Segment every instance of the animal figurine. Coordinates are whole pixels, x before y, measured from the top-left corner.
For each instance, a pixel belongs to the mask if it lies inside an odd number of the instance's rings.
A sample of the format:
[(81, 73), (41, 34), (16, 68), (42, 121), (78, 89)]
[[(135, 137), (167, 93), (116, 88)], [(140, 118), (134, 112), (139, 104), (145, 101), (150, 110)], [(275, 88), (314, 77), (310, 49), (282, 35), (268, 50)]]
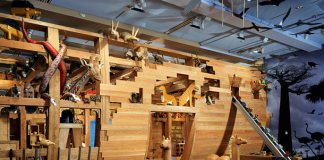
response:
[(48, 83), (54, 72), (57, 68), (59, 65), (60, 73), (60, 92), (61, 94), (64, 90), (64, 88), (66, 81), (67, 72), (65, 64), (63, 58), (65, 53), (67, 49), (65, 44), (63, 43), (67, 36), (66, 35), (61, 39), (60, 43), (61, 47), (60, 52), (56, 52), (58, 51), (49, 43), (45, 41), (37, 41), (33, 40), (28, 37), (24, 28), (24, 22), (22, 17), (22, 29), (24, 37), (25, 38), (27, 42), (35, 44), (41, 44), (50, 52), (51, 56), (55, 58), (50, 66), (46, 71), (43, 76), (42, 84), (41, 85), (39, 91), (40, 94), (41, 92), (42, 98), (49, 99), (50, 99), (52, 104), (55, 106), (56, 106), (56, 104), (55, 100), (51, 98), (48, 94), (43, 94), (43, 93), (47, 87)]
[[(139, 93), (132, 93), (132, 97), (133, 98), (129, 99), (131, 103), (141, 103), (139, 99)], [(135, 99), (135, 100), (134, 101), (134, 99)]]
[(16, 7), (12, 8), (11, 7), (10, 11), (12, 15), (17, 16), (26, 16), (26, 18), (30, 19), (30, 16), (34, 16), (41, 15), (41, 12), (34, 9), (28, 8), (14, 8)]
[(174, 96), (167, 94), (165, 86), (159, 86), (161, 87), (156, 87), (156, 91), (157, 90), (160, 92), (162, 92), (161, 99), (162, 103), (156, 103), (159, 105), (177, 105), (177, 101)]
[(127, 50), (129, 51), (125, 52), (125, 58), (129, 60), (133, 58), (134, 54), (135, 51), (133, 50)]
[(179, 62), (179, 58), (170, 58), (168, 62), (171, 63), (173, 63), (178, 64)]
[(156, 53), (152, 53), (152, 57), (153, 56), (155, 61), (154, 64), (161, 63), (159, 64), (163, 65), (163, 58), (162, 57), (157, 55)]
[(34, 98), (35, 93), (34, 89), (31, 84), (32, 83), (25, 83), (24, 88), (24, 97), (27, 98)]
[(211, 94), (206, 94), (202, 97), (204, 98), (204, 102), (208, 104), (206, 105), (211, 105), (212, 103), (211, 97), (210, 99)]
[(138, 32), (139, 28), (136, 30), (135, 35), (134, 32), (134, 28), (133, 26), (132, 34), (131, 34), (127, 32), (121, 32), (120, 35), (120, 39), (121, 37), (124, 41), (124, 43), (128, 42), (129, 42), (129, 41), (134, 43), (132, 44), (135, 44), (134, 41), (139, 41), (139, 37), (138, 39), (136, 36)]
[(233, 135), (230, 139), (229, 145), (230, 149), (229, 150), (230, 156), (225, 156), (219, 157), (218, 155), (214, 154), (208, 155), (206, 159), (204, 160), (240, 160), (240, 145), (243, 144), (247, 144), (247, 140), (241, 138), (236, 136), (235, 134), (235, 138)]
[(109, 38), (116, 38), (118, 41), (120, 36), (119, 33), (117, 31), (118, 26), (119, 22), (119, 20), (117, 23), (114, 29), (114, 22), (112, 19), (112, 23), (111, 28), (107, 28), (103, 30), (103, 35), (108, 37)]
[(21, 86), (20, 85), (16, 85), (15, 83), (14, 87), (11, 88), (9, 92), (9, 95), (7, 96), (16, 97), (21, 97)]
[(160, 144), (160, 148), (164, 149), (164, 160), (172, 160), (171, 147), (171, 139), (170, 135), (169, 137), (165, 139), (165, 136), (163, 136), (162, 141)]
[(200, 62), (200, 60), (196, 52), (194, 51), (196, 55), (196, 58), (193, 58), (193, 62), (195, 67), (199, 67), (203, 64)]
[(10, 40), (11, 40), (11, 36), (15, 37), (16, 42), (17, 41), (21, 41), (23, 37), (23, 36), (22, 32), (8, 25), (2, 24), (0, 24), (0, 28), (4, 33), (4, 38)]
[(194, 91), (199, 91), (198, 87), (195, 86), (195, 82), (193, 82), (180, 97), (179, 100), (179, 106), (183, 106), (189, 101), (190, 108), (191, 107), (193, 107), (192, 103), (192, 99), (193, 97), (196, 98), (203, 99), (203, 97), (199, 97), (195, 95), (192, 94), (193, 91), (196, 90)]
[(260, 122), (258, 123), (259, 127), (262, 127), (263, 126), (262, 122)]

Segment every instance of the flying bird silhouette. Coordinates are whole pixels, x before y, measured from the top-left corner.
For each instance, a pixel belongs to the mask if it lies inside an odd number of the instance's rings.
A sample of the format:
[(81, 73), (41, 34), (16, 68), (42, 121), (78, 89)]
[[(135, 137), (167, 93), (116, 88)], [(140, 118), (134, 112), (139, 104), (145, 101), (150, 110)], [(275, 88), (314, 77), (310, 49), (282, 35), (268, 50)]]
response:
[(291, 6), (290, 8), (283, 19), (282, 20), (278, 25), (274, 25), (275, 28), (282, 28), (282, 25), (285, 20), (286, 20), (289, 15), (291, 11)]
[(252, 25), (254, 26), (250, 27), (242, 28), (239, 30), (245, 30), (254, 29), (258, 31), (259, 33), (259, 29), (268, 29), (269, 30), (273, 28), (263, 27), (262, 27), (255, 25), (256, 24), (252, 22)]
[(313, 112), (308, 112), (308, 114), (314, 114), (315, 110), (311, 111)]
[(321, 64), (317, 64), (314, 62), (308, 62), (308, 64), (312, 69), (314, 67), (315, 69), (316, 65), (320, 65)]
[(300, 20), (293, 25), (296, 25), (298, 26), (303, 25), (318, 25), (322, 23), (314, 23), (304, 22), (301, 20)]
[(323, 112), (319, 113), (321, 114), (317, 114), (319, 115), (323, 115)]
[(285, 1), (286, 0), (270, 0), (272, 1), (267, 1), (261, 2), (258, 4), (262, 6), (267, 5), (274, 5), (279, 6), (280, 4), (281, 3)]

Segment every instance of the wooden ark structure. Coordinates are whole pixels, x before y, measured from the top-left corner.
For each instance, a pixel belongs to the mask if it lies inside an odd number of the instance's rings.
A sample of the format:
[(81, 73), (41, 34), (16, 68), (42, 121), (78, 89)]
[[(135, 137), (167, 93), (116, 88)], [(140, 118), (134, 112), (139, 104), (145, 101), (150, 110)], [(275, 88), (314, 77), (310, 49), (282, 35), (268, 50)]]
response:
[[(210, 154), (224, 155), (228, 153), (228, 143), (231, 136), (236, 134), (249, 142), (241, 147), (241, 154), (248, 154), (252, 152), (259, 152), (263, 150), (264, 144), (262, 140), (232, 103), (232, 96), (239, 95), (253, 111), (265, 126), (269, 125), (269, 116), (266, 112), (266, 93), (263, 89), (264, 86), (255, 83), (262, 75), (258, 72), (252, 72), (252, 68), (199, 56), (200, 61), (214, 70), (214, 74), (206, 73), (200, 68), (195, 67), (192, 54), (140, 43), (126, 43), (122, 40), (108, 39), (99, 34), (24, 18), (26, 28), (45, 32), (47, 41), (59, 50), (59, 35), (66, 33), (70, 37), (93, 41), (95, 52), (88, 52), (74, 48), (68, 48), (64, 59), (78, 60), (82, 58), (88, 61), (90, 56), (100, 58), (100, 62), (105, 64), (101, 70), (102, 81), (85, 86), (84, 90), (90, 90), (96, 86), (96, 94), (101, 101), (88, 103), (60, 100), (59, 87), (59, 71), (56, 71), (49, 84), (49, 94), (58, 102), (56, 107), (48, 101), (38, 98), (0, 97), (0, 107), (20, 106), (20, 113), (1, 113), (0, 120), (0, 148), (6, 144), (5, 148), (14, 150), (13, 154), (17, 157), (22, 157), (22, 149), (32, 144), (32, 149), (37, 148), (37, 143), (30, 142), (33, 136), (29, 134), (29, 130), (45, 133), (47, 139), (56, 144), (42, 150), (41, 155), (51, 160), (66, 159), (68, 154), (76, 160), (82, 141), (86, 148), (82, 148), (81, 159), (87, 159), (90, 151), (91, 159), (116, 160), (142, 160), (152, 156), (154, 150), (154, 159), (163, 159), (163, 152), (157, 144), (162, 140), (162, 135), (169, 138), (179, 146), (173, 146), (181, 149), (182, 160), (203, 160)], [(157, 64), (147, 57), (141, 61), (133, 60), (127, 60), (123, 57), (109, 53), (108, 44), (135, 50), (144, 53), (158, 53), (162, 55), (185, 60), (185, 64), (177, 64), (165, 62), (161, 65)], [(193, 83), (199, 90), (193, 92), (193, 107), (172, 105), (158, 105), (161, 101), (161, 94), (155, 89), (161, 86), (165, 86), (167, 94), (172, 95), (177, 99)], [(4, 39), (0, 39), (0, 47), (15, 51), (20, 51), (47, 56), (46, 51), (42, 45)], [(80, 124), (64, 124), (60, 123), (61, 112), (66, 109), (81, 109), (84, 113), (77, 118), (83, 122)], [(20, 81), (0, 80), (1, 90), (8, 90), (16, 85), (21, 85)], [(90, 123), (92, 119), (96, 119), (94, 147), (89, 150), (90, 142)], [(27, 114), (25, 108), (31, 106), (37, 106), (44, 109), (44, 113)], [(22, 17), (14, 16), (0, 13), (0, 21), (9, 18), (17, 21), (21, 24)], [(206, 91), (211, 95), (212, 105), (207, 105), (204, 100), (194, 97), (202, 97)], [(86, 69), (80, 68), (70, 74), (68, 78), (74, 78), (81, 75)], [(37, 65), (36, 72), (51, 63), (52, 59), (47, 57), (47, 63)], [(138, 93), (139, 103), (131, 103), (130, 99), (133, 93)], [(31, 72), (24, 81), (29, 82), (34, 78), (35, 74)], [(7, 158), (10, 150), (1, 150), (0, 155)], [(26, 150), (26, 154), (32, 155), (35, 150)], [(66, 147), (70, 145), (68, 139), (73, 143), (71, 151)], [(155, 116), (159, 113), (164, 113), (163, 117)], [(178, 114), (182, 117), (172, 118)], [(177, 137), (180, 141), (174, 141)]]

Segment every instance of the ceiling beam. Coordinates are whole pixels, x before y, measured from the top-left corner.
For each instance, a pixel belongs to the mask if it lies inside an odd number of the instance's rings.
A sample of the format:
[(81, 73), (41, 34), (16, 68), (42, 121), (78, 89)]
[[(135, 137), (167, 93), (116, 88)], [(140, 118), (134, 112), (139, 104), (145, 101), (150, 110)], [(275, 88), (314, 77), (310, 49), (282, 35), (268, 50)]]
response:
[[(276, 41), (283, 44), (296, 48), (310, 52), (313, 51), (322, 49), (322, 45), (308, 39), (299, 38), (295, 38), (295, 36), (291, 35), (290, 35), (286, 32), (279, 31), (275, 30), (271, 30), (264, 32), (257, 32), (257, 31), (253, 29), (248, 31), (258, 35), (267, 37), (268, 38)], [(236, 17), (232, 17), (232, 14), (224, 11), (224, 19), (222, 16), (222, 10), (208, 5), (204, 3), (200, 2), (200, 4), (195, 7), (192, 11), (209, 17), (218, 21), (220, 21), (224, 20), (224, 23), (237, 28), (242, 28), (242, 19), (240, 19)], [(191, 1), (189, 0), (161, 0), (163, 1), (174, 5), (183, 8), (187, 7), (185, 6)], [(252, 22), (245, 19), (244, 23), (244, 27), (248, 27), (252, 26)], [(255, 20), (254, 23), (260, 26), (262, 26), (263, 25), (257, 22)], [(264, 27), (268, 27), (270, 26), (266, 26)]]
[[(156, 43), (162, 44), (168, 47), (172, 47), (191, 52), (195, 51), (203, 56), (206, 56), (214, 58), (230, 60), (230, 61), (235, 62), (253, 63), (251, 59), (252, 57), (241, 54), (237, 54), (234, 56), (226, 50), (209, 46), (204, 46), (207, 47), (214, 48), (212, 50), (201, 48), (199, 43), (187, 40), (169, 35), (153, 31), (144, 28), (140, 28), (139, 32), (137, 37), (144, 40), (149, 41)], [(99, 30), (102, 30), (111, 25), (111, 20), (87, 14), (85, 17), (81, 17), (79, 11), (77, 11), (65, 8), (34, 0), (29, 0), (34, 6), (36, 10), (42, 11), (42, 17), (44, 17), (77, 25)], [(119, 32), (126, 31), (130, 32), (133, 26), (123, 23), (119, 23)], [(7, 3), (13, 0), (4, 0), (0, 2), (0, 7), (10, 9), (11, 5)], [(219, 50), (219, 52), (215, 52), (215, 49)], [(227, 52), (229, 54), (223, 54)], [(246, 57), (248, 58), (241, 58)]]

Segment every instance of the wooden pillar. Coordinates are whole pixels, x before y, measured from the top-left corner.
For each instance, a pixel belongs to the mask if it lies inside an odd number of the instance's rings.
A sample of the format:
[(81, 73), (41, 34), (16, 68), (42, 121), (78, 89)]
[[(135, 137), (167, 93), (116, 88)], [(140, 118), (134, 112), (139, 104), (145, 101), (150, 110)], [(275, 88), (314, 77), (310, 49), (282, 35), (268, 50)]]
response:
[(185, 160), (190, 159), (193, 148), (193, 145), (196, 133), (196, 115), (191, 115), (193, 116), (186, 116), (189, 118), (186, 118), (186, 128), (187, 130), (185, 140), (185, 146), (184, 150), (182, 154), (181, 160)]
[(85, 109), (84, 114), (85, 115), (84, 118), (84, 125), (85, 127), (84, 126), (85, 139), (85, 143), (86, 147), (90, 146), (90, 109)]
[(26, 122), (26, 113), (25, 106), (20, 106), (21, 108), (20, 115), (19, 113), (20, 118), (19, 116), (20, 120), (19, 118), (20, 122), (20, 149), (26, 149), (27, 145), (26, 144), (27, 140), (25, 139), (27, 139)]
[(165, 137), (168, 138), (170, 136), (172, 140), (172, 118), (171, 113), (167, 113), (167, 120), (165, 124)]
[(94, 147), (96, 147), (100, 145), (100, 135), (101, 129), (100, 120), (99, 116), (100, 118), (100, 112), (96, 114), (96, 119), (95, 134), (95, 138)]
[[(58, 155), (59, 139), (60, 118), (60, 71), (58, 68), (50, 80), (49, 85), (49, 93), (52, 98), (57, 102), (57, 106), (55, 106), (50, 103), (49, 105), (47, 126), (47, 131), (48, 135), (47, 139), (55, 143), (54, 147), (53, 145), (49, 146), (49, 151), (48, 156), (49, 160), (57, 160)], [(46, 38), (49, 43), (57, 50), (59, 50), (59, 34), (58, 29), (51, 28), (49, 27), (46, 32)], [(53, 60), (52, 59), (49, 53), (49, 65), (51, 64)]]

